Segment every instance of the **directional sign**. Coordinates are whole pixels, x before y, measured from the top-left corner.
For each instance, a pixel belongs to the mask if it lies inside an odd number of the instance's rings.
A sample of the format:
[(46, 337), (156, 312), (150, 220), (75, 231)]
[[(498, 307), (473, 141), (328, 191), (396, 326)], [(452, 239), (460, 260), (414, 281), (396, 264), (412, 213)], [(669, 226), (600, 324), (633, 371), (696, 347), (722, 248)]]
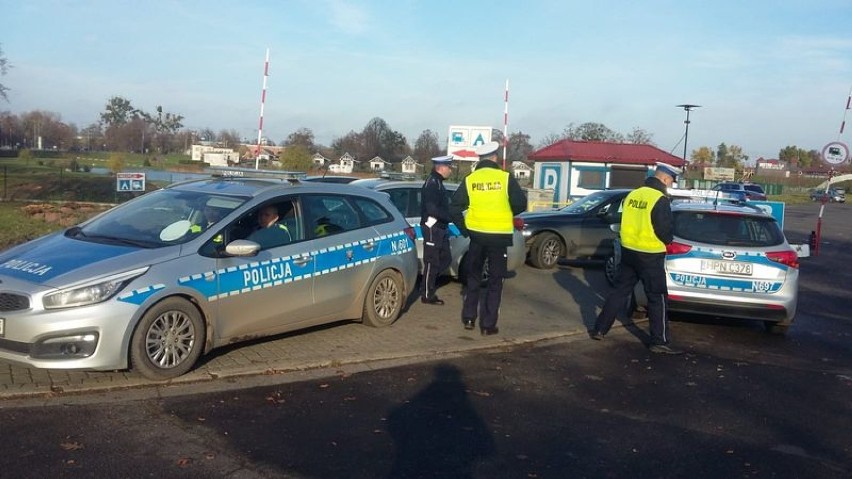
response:
[(117, 186), (116, 187), (118, 192), (145, 192), (145, 173), (116, 173)]
[(846, 162), (849, 158), (849, 149), (847, 145), (841, 142), (831, 142), (824, 147), (821, 154), (823, 160), (831, 164), (840, 164)]

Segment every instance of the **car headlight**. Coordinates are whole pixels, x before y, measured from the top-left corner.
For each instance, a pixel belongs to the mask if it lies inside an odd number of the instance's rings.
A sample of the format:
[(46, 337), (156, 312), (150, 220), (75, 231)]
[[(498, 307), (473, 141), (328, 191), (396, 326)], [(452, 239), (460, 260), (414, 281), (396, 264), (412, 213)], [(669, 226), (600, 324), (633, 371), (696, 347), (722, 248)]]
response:
[(97, 281), (57, 291), (44, 296), (43, 303), (45, 309), (54, 309), (84, 306), (98, 303), (107, 300), (123, 289), (129, 282), (147, 271), (148, 267), (139, 269), (97, 280)]

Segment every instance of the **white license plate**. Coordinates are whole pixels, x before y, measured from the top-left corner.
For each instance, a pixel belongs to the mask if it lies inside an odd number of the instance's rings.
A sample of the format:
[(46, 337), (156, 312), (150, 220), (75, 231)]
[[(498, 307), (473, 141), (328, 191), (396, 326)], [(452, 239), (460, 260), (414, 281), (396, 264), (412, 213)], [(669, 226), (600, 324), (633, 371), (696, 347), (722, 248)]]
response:
[(0, 318), (0, 338), (4, 337), (5, 329), (4, 330), (5, 322), (4, 318)]
[(728, 274), (746, 276), (751, 276), (753, 273), (753, 264), (733, 261), (713, 260), (701, 260), (701, 270), (704, 272), (712, 272), (722, 274)]

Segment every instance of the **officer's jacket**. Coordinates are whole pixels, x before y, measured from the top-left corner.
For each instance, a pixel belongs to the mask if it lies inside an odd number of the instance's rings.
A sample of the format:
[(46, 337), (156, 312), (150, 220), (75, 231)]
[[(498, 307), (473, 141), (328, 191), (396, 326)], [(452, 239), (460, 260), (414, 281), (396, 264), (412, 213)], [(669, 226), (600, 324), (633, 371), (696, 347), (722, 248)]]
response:
[(645, 185), (629, 193), (624, 201), (620, 232), (622, 246), (635, 251), (650, 253), (664, 253), (667, 245), (673, 240), (672, 227), (672, 216), (670, 202), (666, 194), (666, 186), (656, 177), (651, 177), (646, 180)]
[[(527, 206), (526, 194), (515, 179), (508, 173), (501, 170), (494, 161), (484, 160), (479, 162), (476, 170), (468, 176), (454, 194), (450, 203), (450, 215), (464, 236), (469, 236), (480, 243), (498, 246), (511, 246), (513, 238), (513, 217), (526, 210)], [(480, 195), (475, 192), (471, 195), (475, 188), (474, 183), (481, 185), (485, 183), (492, 184), (479, 191)], [(504, 189), (498, 192), (489, 188), (496, 188), (498, 184)]]
[(449, 214), (449, 200), (443, 182), (443, 178), (440, 174), (433, 170), (425, 182), (422, 188), (421, 209), (421, 224), (424, 224), (430, 216), (435, 218), (439, 226), (446, 228), (448, 224), (452, 221)]

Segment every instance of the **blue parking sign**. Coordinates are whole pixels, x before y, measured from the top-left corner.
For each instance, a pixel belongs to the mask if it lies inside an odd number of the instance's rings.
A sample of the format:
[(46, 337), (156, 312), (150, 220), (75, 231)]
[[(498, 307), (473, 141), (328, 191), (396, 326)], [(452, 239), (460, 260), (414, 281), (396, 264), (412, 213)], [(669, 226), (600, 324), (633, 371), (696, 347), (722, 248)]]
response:
[(769, 214), (775, 218), (783, 230), (785, 209), (785, 203), (777, 201), (754, 201), (748, 200), (746, 204), (759, 208), (768, 214)]

